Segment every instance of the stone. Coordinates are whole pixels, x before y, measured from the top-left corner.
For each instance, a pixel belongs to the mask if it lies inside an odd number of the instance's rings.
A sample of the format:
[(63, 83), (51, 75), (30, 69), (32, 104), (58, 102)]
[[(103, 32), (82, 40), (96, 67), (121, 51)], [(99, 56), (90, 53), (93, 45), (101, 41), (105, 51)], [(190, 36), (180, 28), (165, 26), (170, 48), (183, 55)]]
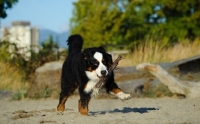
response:
[(44, 97), (40, 95), (45, 95), (45, 92), (46, 93), (51, 90), (56, 90), (58, 93), (60, 90), (60, 83), (61, 71), (63, 62), (59, 61), (53, 61), (55, 62), (50, 62), (46, 63), (42, 66), (36, 69), (35, 74), (35, 78), (33, 82), (27, 92), (26, 96), (29, 97)]

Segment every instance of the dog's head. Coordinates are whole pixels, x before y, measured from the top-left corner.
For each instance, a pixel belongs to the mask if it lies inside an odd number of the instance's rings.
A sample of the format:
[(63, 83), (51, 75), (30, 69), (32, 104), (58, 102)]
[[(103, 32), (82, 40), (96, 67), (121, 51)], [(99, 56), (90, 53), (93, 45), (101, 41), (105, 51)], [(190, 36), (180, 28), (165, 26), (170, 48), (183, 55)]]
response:
[(108, 70), (110, 66), (111, 66), (113, 62), (112, 61), (112, 56), (110, 54), (106, 53), (105, 49), (104, 48), (100, 46), (101, 47), (93, 48), (88, 48), (83, 51), (82, 54), (85, 65), (85, 71), (88, 77), (91, 78), (97, 78), (95, 77), (101, 78), (99, 77), (107, 76), (108, 74)]

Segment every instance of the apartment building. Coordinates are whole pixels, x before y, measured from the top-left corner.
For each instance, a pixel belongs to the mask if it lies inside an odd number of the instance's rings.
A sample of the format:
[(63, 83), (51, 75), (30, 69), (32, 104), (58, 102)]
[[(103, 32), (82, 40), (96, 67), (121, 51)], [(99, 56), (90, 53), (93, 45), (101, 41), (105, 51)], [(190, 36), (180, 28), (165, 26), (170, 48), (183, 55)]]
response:
[(1, 38), (2, 40), (6, 40), (12, 43), (16, 43), (20, 53), (23, 54), (25, 54), (26, 57), (30, 57), (31, 55), (31, 53), (27, 51), (33, 50), (34, 52), (38, 52), (39, 50), (39, 30), (37, 28), (31, 27), (31, 26), (30, 22), (20, 21), (15, 21), (17, 22), (12, 22), (12, 25), (9, 27), (3, 27), (1, 30), (2, 34)]

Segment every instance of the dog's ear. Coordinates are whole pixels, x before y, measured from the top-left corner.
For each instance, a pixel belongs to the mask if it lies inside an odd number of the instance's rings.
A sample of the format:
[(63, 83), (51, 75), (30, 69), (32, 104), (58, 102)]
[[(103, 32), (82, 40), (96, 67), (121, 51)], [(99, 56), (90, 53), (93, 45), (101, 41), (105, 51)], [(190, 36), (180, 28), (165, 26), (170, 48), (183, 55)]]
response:
[(98, 49), (105, 52), (105, 50), (103, 46), (99, 46)]
[(82, 58), (85, 60), (89, 59), (88, 58), (86, 49), (85, 51), (84, 49), (81, 53)]
[(107, 53), (106, 55), (108, 60), (108, 66), (110, 67), (113, 63), (112, 56), (111, 55)]
[(90, 55), (91, 57), (91, 51), (92, 53), (91, 49), (87, 48), (89, 49), (84, 49), (81, 54), (83, 59), (85, 60), (89, 59)]
[(87, 53), (86, 52), (82, 52), (81, 55), (84, 60), (87, 60), (88, 58)]

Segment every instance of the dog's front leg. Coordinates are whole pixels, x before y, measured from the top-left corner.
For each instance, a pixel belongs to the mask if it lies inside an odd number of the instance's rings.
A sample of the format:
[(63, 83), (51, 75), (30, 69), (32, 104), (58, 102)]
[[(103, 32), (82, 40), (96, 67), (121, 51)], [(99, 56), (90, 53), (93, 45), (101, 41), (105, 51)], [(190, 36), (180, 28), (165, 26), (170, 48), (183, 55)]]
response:
[(121, 89), (117, 88), (113, 89), (110, 91), (110, 94), (114, 95), (123, 101), (126, 100), (131, 99), (131, 95), (129, 94), (124, 93)]
[(116, 83), (111, 80), (109, 81), (111, 82), (107, 82), (106, 86), (107, 92), (113, 95), (114, 95), (123, 101), (126, 100), (131, 99), (131, 95), (124, 92), (118, 87)]
[(79, 111), (82, 115), (86, 115), (87, 117), (89, 109), (88, 108), (89, 102), (91, 98), (90, 94), (87, 94), (83, 92), (81, 93), (80, 94), (80, 99), (78, 103), (78, 107)]

